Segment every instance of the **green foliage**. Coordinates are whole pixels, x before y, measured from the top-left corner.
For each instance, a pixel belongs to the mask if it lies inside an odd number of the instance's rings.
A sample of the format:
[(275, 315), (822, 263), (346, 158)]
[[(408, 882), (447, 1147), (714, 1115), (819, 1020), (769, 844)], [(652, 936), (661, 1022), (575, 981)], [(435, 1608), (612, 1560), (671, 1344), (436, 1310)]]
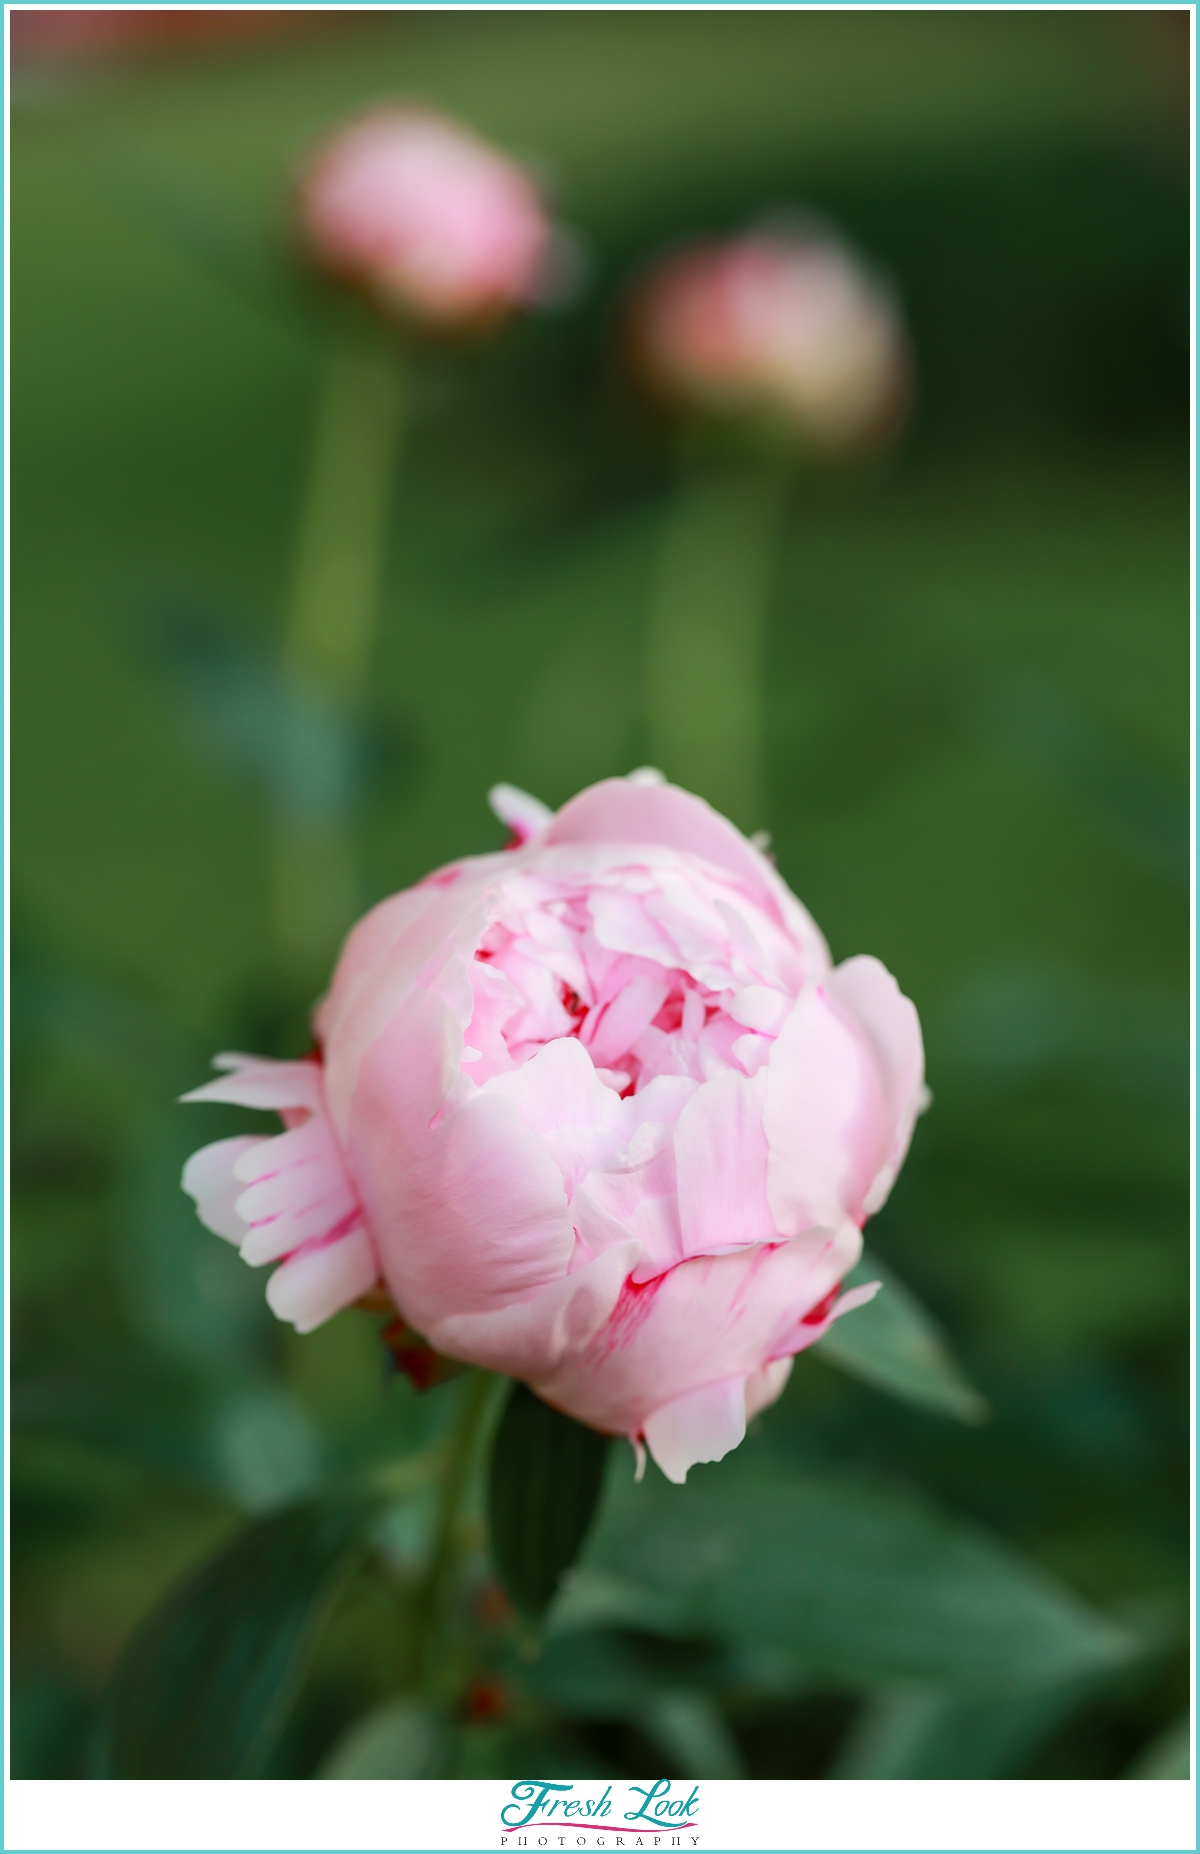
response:
[(520, 1611), (531, 1620), (539, 1619), (577, 1558), (591, 1524), (601, 1492), (609, 1440), (541, 1402), (524, 1384), (516, 1383), (508, 1397), (492, 1449), (488, 1489), (488, 1509), (492, 1558), (508, 1591)]
[(867, 1703), (843, 1745), (830, 1776), (843, 1780), (882, 1780), (987, 1779), (1006, 1776), (1026, 1763), (1034, 1750), (1088, 1697), (1088, 1682), (1075, 1681), (1006, 1699), (967, 1701), (929, 1687), (896, 1688), (880, 1693)]
[(1138, 1648), (1137, 1637), (1105, 1619), (1012, 1550), (904, 1488), (825, 1471), (792, 1469), (759, 1453), (693, 1472), (681, 1491), (655, 1476), (639, 1488), (616, 1477), (579, 1581), (584, 1587), (589, 1568), (651, 1593), (662, 1604), (661, 1625), (674, 1633), (781, 1647), (796, 1654), (814, 1682), (870, 1686), (885, 1682), (920, 1682), (962, 1695), (1002, 1695), (1046, 1686), (1119, 1662)]
[(835, 1322), (820, 1342), (819, 1357), (875, 1387), (921, 1407), (970, 1423), (985, 1420), (988, 1406), (957, 1366), (934, 1322), (894, 1274), (866, 1252), (845, 1283), (849, 1288), (876, 1279), (882, 1284), (874, 1299), (848, 1317)]
[(1143, 1752), (1125, 1775), (1133, 1780), (1189, 1780), (1191, 1772), (1192, 1750), (1192, 1723), (1190, 1714), (1186, 1714), (1172, 1722)]
[(258, 1521), (166, 1598), (138, 1629), (118, 1665), (102, 1709), (97, 1774), (112, 1778), (234, 1778), (258, 1776), (286, 1720), (320, 1628), (363, 1547), (364, 1527), (372, 1509), (370, 1501), (349, 1496), (308, 1502)]
[(433, 1711), (414, 1700), (389, 1701), (361, 1718), (340, 1739), (316, 1773), (318, 1778), (334, 1780), (391, 1780), (440, 1777), (448, 1774), (449, 1736), (444, 1723)]

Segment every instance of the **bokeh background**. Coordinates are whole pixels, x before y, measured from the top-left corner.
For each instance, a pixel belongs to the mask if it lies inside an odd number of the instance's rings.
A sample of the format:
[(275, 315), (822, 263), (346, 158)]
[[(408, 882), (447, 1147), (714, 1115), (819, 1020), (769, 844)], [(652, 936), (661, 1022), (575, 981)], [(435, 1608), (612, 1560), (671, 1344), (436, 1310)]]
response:
[[(589, 261), (579, 299), (412, 371), (353, 821), (364, 904), (502, 836), (483, 794), (505, 778), (551, 802), (647, 758), (642, 643), (673, 462), (621, 387), (613, 321), (630, 275), (666, 244), (795, 202), (830, 217), (888, 268), (909, 313), (921, 384), (912, 429), (884, 464), (795, 482), (775, 570), (767, 635), (765, 812), (780, 867), (842, 956), (877, 953), (921, 1010), (935, 1102), (872, 1244), (933, 1310), (994, 1414), (972, 1428), (891, 1401), (808, 1354), (744, 1448), (772, 1534), (772, 1474), (822, 1464), (922, 1490), (1139, 1634), (1141, 1651), (1106, 1672), (1030, 1700), (968, 1704), (859, 1678), (710, 1680), (680, 1646), (668, 1682), (637, 1632), (590, 1640), (598, 1671), (521, 1700), (494, 1682), (465, 1724), (459, 1774), (661, 1769), (681, 1775), (1118, 1777), (1168, 1772), (1170, 1733), (1188, 1701), (1188, 16), (1158, 12), (578, 14), (274, 14), (234, 45), (180, 15), (130, 31), (18, 14), (12, 135), (13, 1775), (83, 1777), (97, 1698), (129, 1632), (167, 1586), (237, 1526), (366, 1455), (401, 1451), (441, 1421), (437, 1399), (382, 1380), (376, 1321), (353, 1310), (304, 1340), (266, 1315), (261, 1279), (198, 1226), (177, 1182), (186, 1153), (241, 1121), (172, 1105), (222, 1047), (300, 1053), (304, 1010), (273, 964), (268, 868), (278, 773), (272, 694), (330, 313), (288, 270), (288, 177), (313, 133), (381, 96), (424, 98), (540, 164)], [(341, 1731), (381, 1695), (379, 1586), (365, 1580), (342, 1603), (270, 1774), (315, 1775)], [(778, 1509), (779, 1551), (804, 1516)]]

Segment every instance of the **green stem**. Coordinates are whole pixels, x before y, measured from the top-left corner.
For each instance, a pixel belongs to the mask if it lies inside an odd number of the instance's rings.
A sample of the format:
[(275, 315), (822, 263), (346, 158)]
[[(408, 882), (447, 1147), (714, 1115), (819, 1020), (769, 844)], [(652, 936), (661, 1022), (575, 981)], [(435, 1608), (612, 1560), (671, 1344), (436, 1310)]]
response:
[(438, 1665), (438, 1649), (444, 1635), (444, 1612), (458, 1557), (466, 1498), (479, 1449), (492, 1407), (496, 1380), (490, 1372), (476, 1370), (465, 1384), (462, 1407), (447, 1456), (430, 1566), (417, 1595), (417, 1628), (419, 1639), (419, 1678), (428, 1691), (445, 1686), (446, 1669)]
[(782, 457), (768, 456), (684, 463), (664, 529), (649, 622), (647, 688), (651, 759), (673, 780), (699, 793), (748, 831), (764, 823), (762, 686), (767, 617), (777, 536), (784, 509), (788, 474)]
[(386, 550), (391, 482), (403, 410), (400, 370), (395, 349), (366, 338), (334, 349), (328, 358), (313, 437), (283, 649), (283, 667), (292, 727), (312, 730), (300, 747), (313, 759), (323, 750), (333, 758), (326, 795), (290, 806), (277, 825), (274, 851), (273, 900), (277, 945), (285, 971), (298, 983), (318, 979), (356, 909), (357, 870), (348, 809), (354, 745), (375, 635)]

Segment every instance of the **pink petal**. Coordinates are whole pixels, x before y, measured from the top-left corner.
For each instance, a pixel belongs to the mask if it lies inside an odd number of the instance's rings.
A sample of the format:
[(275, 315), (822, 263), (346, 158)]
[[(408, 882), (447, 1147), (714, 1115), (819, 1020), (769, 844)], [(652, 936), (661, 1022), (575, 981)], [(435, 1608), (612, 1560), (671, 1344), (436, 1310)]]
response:
[(757, 985), (743, 987), (729, 1003), (729, 1014), (737, 1022), (749, 1029), (773, 1035), (779, 1031), (792, 1006), (792, 1000), (775, 988)]
[(613, 1247), (592, 1262), (528, 1300), (487, 1312), (451, 1314), (426, 1330), (431, 1344), (448, 1355), (534, 1383), (552, 1379), (569, 1354), (586, 1346), (605, 1328), (638, 1252), (635, 1244)]
[[(348, 1133), (350, 1109), (363, 1057), (400, 1011), (417, 982), (437, 979), (450, 962), (471, 952), (486, 924), (485, 898), (491, 877), (466, 879), (444, 888), (429, 886), (429, 903), (412, 916), (384, 959), (347, 993), (339, 1013), (331, 1007), (321, 1015), (321, 1026), (325, 1039), (325, 1090), (335, 1125), (344, 1141)], [(474, 1001), (464, 974), (465, 1023), (469, 1019)]]
[(670, 1191), (654, 1195), (635, 1186), (627, 1194), (622, 1175), (592, 1172), (574, 1194), (571, 1207), (572, 1221), (589, 1254), (595, 1255), (614, 1244), (623, 1245), (633, 1240), (638, 1251), (633, 1273), (639, 1282), (657, 1276), (678, 1263), (682, 1256), (676, 1199)]
[(610, 1065), (630, 1051), (642, 1032), (655, 1018), (668, 996), (668, 985), (663, 982), (644, 977), (633, 979), (620, 990), (614, 1000), (606, 1007), (589, 1039), (591, 1058), (597, 1065)]
[(342, 1239), (312, 1250), (303, 1250), (289, 1259), (273, 1273), (267, 1285), (266, 1298), (277, 1317), (293, 1324), (299, 1333), (308, 1333), (367, 1292), (379, 1278), (375, 1257), (366, 1232), (361, 1227)]
[(763, 1087), (729, 1071), (699, 1088), (680, 1114), (674, 1138), (683, 1255), (692, 1256), (752, 1243), (778, 1241), (780, 1234), (772, 1219), (766, 1193), (768, 1151), (763, 1126)]
[(544, 1140), (525, 1124), (514, 1103), (462, 1079), (447, 1100), (457, 1075), (463, 1037), (455, 1017), (441, 1000), (418, 986), (369, 1048), (361, 1065), (351, 1113), (350, 1163), (387, 1282), (405, 1315), (424, 1334), (451, 1312), (484, 1312), (528, 1297), (566, 1274), (575, 1242), (561, 1174)]
[(878, 1167), (887, 1121), (880, 1074), (865, 1036), (829, 998), (826, 987), (814, 982), (807, 985), (779, 1034), (765, 1071), (767, 1079), (764, 1125), (768, 1148), (767, 1195), (775, 1225), (790, 1236), (812, 1225), (835, 1227), (847, 1217), (858, 1217), (865, 1192)]
[(259, 1146), (271, 1142), (251, 1136), (237, 1136), (212, 1143), (192, 1154), (185, 1165), (182, 1177), (182, 1189), (194, 1199), (198, 1218), (210, 1231), (240, 1246), (248, 1232), (248, 1224), (237, 1214), (236, 1203), (244, 1188), (234, 1172), (235, 1162)]
[(540, 801), (516, 787), (505, 784), (497, 784), (488, 792), (488, 803), (496, 817), (512, 831), (521, 842), (540, 836), (553, 817), (552, 811)]
[(877, 1281), (859, 1285), (843, 1294), (834, 1303), (829, 1316), (831, 1322), (871, 1302), (882, 1286), (882, 1282)]
[(764, 1369), (774, 1359), (811, 1342), (802, 1316), (831, 1292), (857, 1260), (862, 1244), (857, 1230), (850, 1224), (837, 1233), (814, 1229), (792, 1240), (719, 1257), (695, 1257), (640, 1285), (627, 1280), (608, 1320), (585, 1344), (564, 1355), (554, 1370), (530, 1379), (534, 1389), (550, 1403), (609, 1433), (637, 1435), (655, 1410), (705, 1386), (730, 1378), (744, 1379)]
[(794, 1361), (791, 1356), (773, 1359), (760, 1370), (749, 1375), (745, 1382), (745, 1406), (747, 1422), (778, 1399), (790, 1378)]
[(588, 1051), (575, 1038), (560, 1038), (548, 1043), (520, 1067), (494, 1077), (484, 1085), (484, 1093), (511, 1101), (528, 1128), (542, 1136), (562, 1172), (568, 1195), (603, 1154), (615, 1145), (622, 1116), (620, 1097), (599, 1078)]
[(251, 1056), (224, 1055), (216, 1058), (214, 1063), (230, 1071), (180, 1097), (183, 1103), (221, 1103), (276, 1111), (304, 1107), (314, 1114), (323, 1108), (321, 1067), (313, 1061), (279, 1062)]
[(329, 991), (318, 1003), (313, 1014), (314, 1029), (324, 1046), (337, 1034), (362, 987), (369, 983), (421, 914), (434, 903), (439, 891), (435, 886), (423, 884), (380, 901), (351, 930), (342, 946)]
[(647, 783), (636, 779), (609, 779), (589, 788), (565, 805), (555, 816), (542, 840), (548, 844), (603, 842), (660, 844), (696, 855), (731, 873), (746, 891), (798, 938), (805, 951), (808, 972), (822, 972), (829, 964), (828, 951), (819, 930), (764, 857), (741, 833), (703, 800), (672, 785)]
[(349, 1181), (327, 1116), (322, 1114), (285, 1133), (257, 1145), (238, 1160), (234, 1172), (246, 1185), (237, 1201), (237, 1211), (247, 1228), (242, 1247), (243, 1259), (253, 1266), (281, 1258), (317, 1238), (329, 1239), (333, 1232), (348, 1229), (363, 1221), (357, 1197)]
[(744, 1438), (746, 1423), (744, 1378), (736, 1377), (705, 1385), (657, 1408), (645, 1421), (642, 1432), (649, 1451), (667, 1479), (677, 1484), (684, 1483), (689, 1468), (699, 1463), (719, 1461)]
[(768, 904), (773, 900), (762, 878), (762, 859), (735, 828), (702, 800), (675, 786), (612, 778), (586, 789), (557, 812), (546, 834), (546, 843), (606, 842), (660, 844), (697, 855), (733, 874)]
[[(805, 1313), (780, 1344), (779, 1357), (791, 1357), (817, 1342), (826, 1333), (833, 1322), (873, 1300), (880, 1287), (880, 1281), (857, 1286), (829, 1302), (831, 1297), (827, 1294)], [(846, 1253), (854, 1258), (842, 1269), (843, 1275), (854, 1265), (861, 1250), (861, 1237), (851, 1224), (844, 1227), (851, 1239)], [(824, 1317), (814, 1318), (818, 1311)]]
[(866, 1034), (874, 1051), (882, 1081), (888, 1121), (876, 1171), (863, 1199), (863, 1211), (873, 1215), (885, 1201), (908, 1148), (916, 1118), (924, 1102), (924, 1055), (919, 1021), (915, 1006), (901, 993), (895, 979), (876, 958), (861, 955), (844, 962), (828, 977), (829, 992), (853, 1015)]

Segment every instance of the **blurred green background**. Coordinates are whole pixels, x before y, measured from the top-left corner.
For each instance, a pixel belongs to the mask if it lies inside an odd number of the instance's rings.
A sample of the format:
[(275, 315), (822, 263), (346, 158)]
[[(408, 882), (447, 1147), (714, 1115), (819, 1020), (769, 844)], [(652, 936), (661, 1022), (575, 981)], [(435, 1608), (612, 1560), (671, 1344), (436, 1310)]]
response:
[[(820, 210), (890, 269), (909, 314), (922, 385), (914, 426), (886, 465), (795, 485), (774, 581), (767, 646), (767, 816), (780, 867), (842, 956), (874, 952), (920, 1008), (935, 1102), (871, 1243), (935, 1312), (994, 1415), (974, 1429), (892, 1402), (807, 1354), (735, 1466), (783, 1566), (809, 1523), (789, 1477), (852, 1469), (861, 1488), (920, 1489), (1136, 1633), (1137, 1653), (1027, 1699), (962, 1697), (878, 1667), (867, 1649), (888, 1589), (858, 1592), (865, 1646), (855, 1669), (718, 1668), (704, 1621), (593, 1615), (566, 1676), (507, 1674), (469, 1712), (453, 1768), (468, 1775), (661, 1769), (683, 1775), (1118, 1777), (1149, 1773), (1188, 1698), (1188, 215), (1186, 14), (1089, 12), (581, 14), (532, 10), (311, 18), (260, 43), (102, 59), (30, 54), (16, 72), (12, 131), (13, 1775), (86, 1776), (95, 1701), (129, 1632), (169, 1583), (236, 1527), (365, 1455), (397, 1453), (438, 1428), (457, 1393), (382, 1385), (375, 1321), (353, 1310), (304, 1340), (269, 1319), (258, 1275), (198, 1226), (177, 1182), (187, 1152), (247, 1119), (172, 1105), (221, 1047), (300, 1053), (303, 1014), (273, 968), (267, 869), (272, 797), (262, 749), (331, 310), (287, 278), (286, 189), (307, 140), (344, 113), (391, 94), (427, 99), (543, 165), (590, 261), (580, 301), (415, 370), (393, 503), (356, 823), (364, 905), (452, 857), (500, 842), (483, 794), (505, 778), (552, 802), (646, 758), (642, 665), (646, 613), (672, 476), (669, 453), (621, 386), (613, 322), (631, 273), (680, 234), (726, 230), (789, 201)], [(367, 1572), (341, 1604), (270, 1774), (312, 1776), (348, 1724), (388, 1691), (384, 1583)], [(719, 1501), (719, 1468), (692, 1476)]]

